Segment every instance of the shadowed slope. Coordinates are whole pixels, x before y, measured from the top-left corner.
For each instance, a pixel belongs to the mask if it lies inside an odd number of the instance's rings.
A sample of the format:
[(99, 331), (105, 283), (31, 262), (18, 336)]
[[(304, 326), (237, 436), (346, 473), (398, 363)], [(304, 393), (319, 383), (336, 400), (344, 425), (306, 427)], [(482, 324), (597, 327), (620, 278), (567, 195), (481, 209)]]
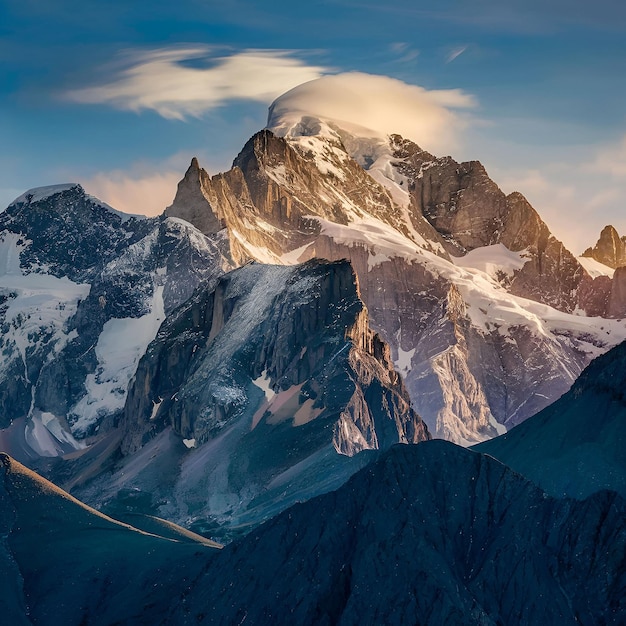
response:
[(177, 607), (171, 618), (173, 623), (241, 623), (356, 624), (620, 624), (626, 619), (626, 540), (625, 503), (619, 496), (605, 492), (583, 502), (553, 499), (497, 461), (439, 440), (412, 446), (396, 446), (337, 491), (293, 507), (242, 540), (225, 548), (217, 557), (213, 570), (196, 582), (182, 612)]
[(0, 483), (0, 513), (6, 535), (4, 547), (14, 566), (5, 570), (5, 580), (17, 587), (23, 578), (23, 600), (17, 596), (12, 611), (23, 620), (15, 623), (70, 624), (88, 623), (111, 624), (120, 619), (156, 619), (150, 607), (174, 579), (180, 582), (197, 570), (217, 545), (207, 540), (190, 542), (190, 537), (184, 543), (141, 531), (116, 521), (86, 506), (7, 456), (1, 455), (3, 479)]
[(535, 482), (554, 496), (566, 495), (582, 498), (602, 489), (615, 490), (626, 498), (626, 396), (626, 343), (622, 343), (593, 361), (583, 372), (570, 391), (550, 406), (503, 436), (476, 446), (475, 450), (492, 455)]
[[(128, 624), (357, 624), (471, 624), (570, 625), (623, 624), (626, 618), (626, 502), (616, 493), (601, 492), (583, 501), (552, 498), (493, 458), (441, 441), (432, 441), (413, 446), (395, 446), (337, 490), (291, 508), (221, 551), (145, 534), (93, 512), (4, 456), (5, 473), (1, 511), (14, 521), (6, 528), (12, 561), (4, 569), (16, 595), (7, 615), (17, 615), (16, 624), (28, 624), (25, 605), (32, 623), (45, 625)], [(20, 595), (21, 580), (15, 564), (22, 572), (24, 593)]]

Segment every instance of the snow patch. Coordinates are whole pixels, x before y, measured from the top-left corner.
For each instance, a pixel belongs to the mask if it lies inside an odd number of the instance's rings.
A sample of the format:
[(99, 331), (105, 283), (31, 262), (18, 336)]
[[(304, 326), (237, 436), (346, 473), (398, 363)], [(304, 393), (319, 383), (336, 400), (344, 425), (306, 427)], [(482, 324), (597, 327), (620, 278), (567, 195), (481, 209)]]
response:
[(411, 371), (412, 367), (412, 360), (416, 352), (416, 348), (406, 351), (402, 349), (398, 341), (398, 356), (394, 363), (395, 368), (404, 378)]
[(309, 242), (285, 254), (281, 255), (280, 260), (282, 264), (289, 265), (294, 265), (302, 262), (303, 259), (308, 259), (308, 256), (304, 256), (306, 251), (310, 246), (314, 245), (314, 242)]
[(25, 432), (25, 439), (30, 448), (42, 457), (54, 457), (59, 456), (69, 451), (74, 450), (85, 449), (85, 445), (75, 440), (73, 436), (62, 426), (59, 420), (54, 414), (47, 412), (42, 412), (32, 416), (26, 425)]
[(248, 241), (244, 236), (235, 229), (231, 229), (231, 234), (238, 242), (244, 250), (252, 258), (264, 264), (272, 265), (281, 263), (280, 257), (275, 254), (266, 247), (256, 246)]
[(5, 232), (0, 235), (0, 278), (7, 275), (22, 276), (22, 271), (20, 265), (20, 256), (22, 251), (31, 243), (23, 238), (25, 237), (18, 234), (9, 232)]
[(391, 226), (372, 216), (368, 216), (356, 219), (350, 225), (342, 225), (313, 216), (308, 216), (312, 219), (316, 219), (321, 224), (321, 233), (330, 237), (339, 243), (349, 246), (362, 246), (368, 249), (370, 256), (368, 263), (369, 269), (391, 258), (403, 258), (407, 260), (419, 259), (425, 248), (430, 246), (422, 237), (423, 249)]
[(489, 422), (492, 427), (496, 430), (498, 436), (502, 435), (508, 432), (506, 426), (497, 422), (497, 421), (494, 416), (490, 413), (489, 418)]
[(590, 276), (594, 278), (601, 276), (606, 276), (613, 278), (615, 270), (601, 263), (595, 259), (588, 257), (580, 256), (576, 258)]
[(145, 352), (149, 344), (156, 336), (158, 329), (165, 317), (163, 297), (163, 285), (155, 288), (150, 314), (139, 318), (112, 319), (106, 322), (95, 349), (98, 365), (95, 373), (88, 375), (85, 382), (86, 394), (70, 411), (76, 419), (72, 426), (72, 433), (83, 434), (98, 421), (101, 416), (111, 414), (123, 408), (126, 398), (129, 382), (134, 375), (139, 361)]
[(59, 184), (34, 188), (28, 190), (11, 202), (9, 206), (20, 204), (29, 204), (41, 201), (47, 198), (66, 191), (76, 188), (80, 188), (82, 189), (78, 183), (66, 183), (64, 184)]
[[(16, 348), (24, 363), (25, 379), (28, 381), (27, 354), (44, 349), (48, 352), (50, 359), (64, 347), (73, 335), (66, 333), (67, 322), (75, 314), (79, 301), (89, 294), (90, 284), (77, 284), (65, 277), (59, 278), (48, 274), (38, 273), (22, 274), (19, 262), (20, 253), (28, 244), (18, 235), (11, 233), (1, 233), (0, 238), (0, 295), (5, 298), (4, 309), (0, 314), (3, 319), (5, 329), (0, 338), (0, 346), (6, 354), (11, 354), (12, 348)], [(3, 353), (0, 358), (0, 372), (4, 371), (8, 363), (7, 358)]]
[(463, 267), (467, 269), (475, 269), (485, 273), (497, 279), (499, 273), (511, 276), (523, 267), (529, 259), (527, 250), (516, 252), (510, 251), (507, 247), (500, 243), (494, 245), (477, 248), (469, 252), (464, 257), (451, 257), (452, 262), (459, 267)]
[(272, 398), (277, 394), (271, 389), (271, 382), (270, 378), (267, 373), (267, 370), (263, 370), (260, 376), (252, 381), (255, 386), (256, 386), (264, 392), (268, 402), (271, 402)]
[(159, 397), (158, 401), (153, 401), (153, 406), (149, 420), (151, 421), (155, 419), (162, 403), (162, 399), (160, 398)]

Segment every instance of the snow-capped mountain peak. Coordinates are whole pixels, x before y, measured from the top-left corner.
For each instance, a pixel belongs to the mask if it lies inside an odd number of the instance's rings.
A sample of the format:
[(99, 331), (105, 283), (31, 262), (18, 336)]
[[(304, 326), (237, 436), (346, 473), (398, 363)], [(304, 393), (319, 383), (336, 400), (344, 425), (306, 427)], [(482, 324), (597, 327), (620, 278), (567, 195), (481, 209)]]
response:
[(28, 190), (16, 198), (9, 204), (9, 208), (14, 207), (20, 207), (34, 205), (58, 195), (67, 192), (72, 192), (78, 196), (83, 197), (87, 200), (94, 206), (102, 208), (120, 218), (123, 223), (132, 218), (141, 220), (148, 219), (143, 215), (126, 213), (118, 210), (94, 196), (87, 194), (82, 186), (78, 183), (65, 183), (33, 188)]
[(30, 189), (25, 192), (12, 201), (9, 206), (12, 206), (22, 204), (32, 204), (46, 199), (47, 198), (71, 189), (78, 188), (82, 189), (78, 183), (66, 183), (64, 184), (58, 184), (47, 186), (43, 186)]

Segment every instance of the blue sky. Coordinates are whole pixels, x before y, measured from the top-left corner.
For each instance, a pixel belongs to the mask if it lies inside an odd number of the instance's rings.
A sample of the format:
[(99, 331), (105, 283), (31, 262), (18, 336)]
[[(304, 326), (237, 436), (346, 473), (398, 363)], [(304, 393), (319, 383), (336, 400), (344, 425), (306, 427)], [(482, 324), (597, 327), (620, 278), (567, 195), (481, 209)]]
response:
[(626, 235), (626, 6), (616, 0), (598, 0), (592, 3), (575, 0), (460, 0), (375, 2), (368, 0), (329, 0), (304, 3), (182, 0), (178, 3), (76, 0), (0, 0), (0, 205), (4, 206), (29, 187), (78, 180), (91, 192), (124, 211), (159, 213), (172, 200), (177, 182), (194, 154), (210, 172), (227, 168), (248, 137), (265, 125), (268, 105), (279, 93), (315, 76), (354, 71), (390, 76), (428, 90), (457, 90), (475, 104), (459, 114), (463, 120), (453, 140), (437, 147), (458, 159), (479, 159), (505, 191), (519, 190), (527, 196), (555, 232), (575, 252), (594, 242), (601, 227), (610, 222)]

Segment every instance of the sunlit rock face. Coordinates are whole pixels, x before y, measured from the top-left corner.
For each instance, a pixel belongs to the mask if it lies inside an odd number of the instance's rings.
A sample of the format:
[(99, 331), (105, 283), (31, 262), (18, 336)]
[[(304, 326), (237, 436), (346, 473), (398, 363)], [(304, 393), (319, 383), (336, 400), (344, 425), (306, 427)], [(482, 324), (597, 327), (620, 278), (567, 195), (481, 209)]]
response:
[[(435, 435), (466, 445), (487, 439), (529, 417), (566, 391), (590, 359), (626, 337), (626, 328), (622, 322), (599, 323), (584, 314), (619, 317), (619, 297), (614, 294), (612, 277), (592, 277), (555, 237), (521, 194), (504, 195), (479, 162), (458, 163), (449, 157), (438, 158), (398, 135), (386, 136), (308, 115), (286, 115), (270, 112), (270, 127), (250, 139), (228, 172), (211, 176), (193, 163), (178, 190), (182, 199), (201, 186), (204, 209), (228, 228), (235, 256), (241, 263), (247, 258), (288, 265), (314, 258), (349, 259), (358, 275), (362, 297), (369, 311), (372, 325), (390, 345), (392, 360), (404, 378), (413, 404)], [(182, 201), (175, 201), (167, 213), (194, 220), (198, 227), (205, 223)], [(450, 301), (459, 303), (450, 314)]]
[(173, 204), (165, 210), (165, 215), (169, 217), (180, 217), (193, 224), (203, 233), (209, 235), (219, 232), (223, 228), (223, 224), (216, 215), (211, 205), (210, 198), (212, 194), (210, 179), (206, 171), (199, 166), (198, 160), (194, 157), (184, 177), (179, 184)]
[(626, 237), (620, 237), (615, 228), (611, 225), (607, 225), (601, 232), (600, 236), (595, 246), (584, 251), (582, 256), (591, 258), (613, 269), (626, 265)]

